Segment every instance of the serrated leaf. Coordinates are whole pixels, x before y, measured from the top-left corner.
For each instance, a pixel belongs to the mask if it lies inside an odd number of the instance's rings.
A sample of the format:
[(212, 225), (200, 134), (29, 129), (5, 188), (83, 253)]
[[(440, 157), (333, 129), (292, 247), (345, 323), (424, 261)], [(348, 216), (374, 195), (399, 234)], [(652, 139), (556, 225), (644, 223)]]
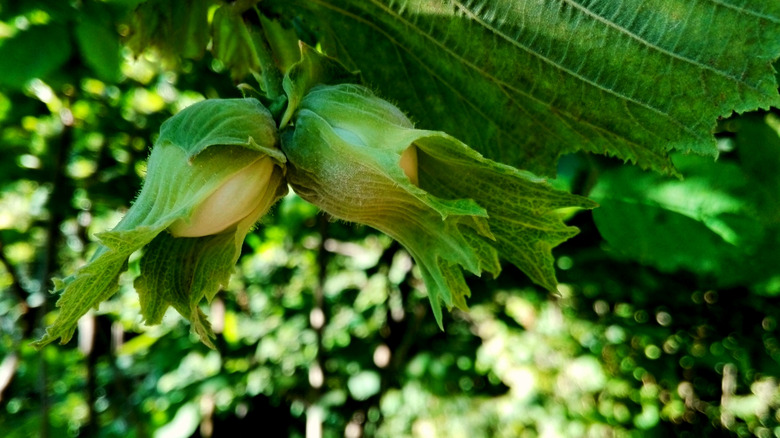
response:
[(310, 10), (313, 27), (321, 29), (325, 51), (361, 72), (366, 82), (410, 113), (420, 127), (448, 132), (490, 158), (541, 174), (553, 175), (560, 154), (580, 150), (615, 156), (638, 163), (641, 167), (673, 172), (667, 153), (671, 150), (714, 156), (716, 152), (713, 130), (718, 117), (780, 104), (771, 63), (780, 55), (780, 1), (583, 0), (475, 0), (453, 1), (429, 0), (320, 0), (296, 3), (298, 10)]
[(160, 323), (168, 306), (174, 307), (177, 311), (191, 322), (193, 329), (205, 344), (214, 349), (211, 339), (214, 335), (199, 306), (204, 296), (210, 301), (219, 289), (227, 285), (240, 252), (240, 246), (236, 248), (234, 233), (225, 233), (199, 238), (175, 238), (167, 233), (161, 233), (147, 245), (141, 261), (141, 274), (133, 284), (138, 292), (145, 324), (154, 325)]
[(76, 329), (78, 320), (92, 308), (96, 308), (99, 304), (112, 296), (118, 289), (118, 279), (120, 274), (125, 268), (128, 259), (131, 254), (142, 247), (164, 228), (140, 227), (131, 231), (118, 231), (104, 241), (105, 246), (99, 256), (95, 257), (91, 263), (82, 268), (74, 275), (66, 279), (58, 285), (64, 287), (62, 297), (56, 302), (60, 310), (54, 323), (46, 329), (45, 336), (32, 345), (39, 348), (59, 338), (63, 344), (68, 342), (72, 337)]
[(535, 282), (549, 290), (555, 290), (557, 285), (551, 249), (577, 234), (577, 228), (566, 227), (556, 212), (565, 208), (592, 208), (596, 205), (585, 199), (563, 192), (551, 189), (543, 180), (532, 175), (484, 158), (470, 148), (454, 147), (462, 143), (439, 141), (437, 137), (432, 136), (417, 141), (421, 188), (443, 199), (472, 198), (487, 211), (489, 229), (496, 242), (490, 242), (504, 258), (519, 268)]

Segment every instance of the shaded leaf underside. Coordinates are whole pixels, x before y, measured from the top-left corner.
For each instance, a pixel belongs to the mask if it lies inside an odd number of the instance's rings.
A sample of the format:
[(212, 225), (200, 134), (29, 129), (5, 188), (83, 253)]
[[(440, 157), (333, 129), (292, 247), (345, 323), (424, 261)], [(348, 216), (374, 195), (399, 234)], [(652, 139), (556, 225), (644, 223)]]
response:
[(560, 154), (580, 150), (616, 156), (646, 168), (674, 172), (666, 152), (673, 150), (715, 156), (716, 150), (712, 133), (717, 117), (778, 104), (777, 84), (771, 63), (780, 53), (780, 2), (757, 0), (555, 0), (393, 1), (371, 0), (313, 0), (301, 5), (313, 11), (312, 19), (324, 29), (324, 49), (361, 72), (367, 84), (409, 112), (420, 128), (441, 130), (452, 134), (490, 158), (542, 174), (552, 175)]

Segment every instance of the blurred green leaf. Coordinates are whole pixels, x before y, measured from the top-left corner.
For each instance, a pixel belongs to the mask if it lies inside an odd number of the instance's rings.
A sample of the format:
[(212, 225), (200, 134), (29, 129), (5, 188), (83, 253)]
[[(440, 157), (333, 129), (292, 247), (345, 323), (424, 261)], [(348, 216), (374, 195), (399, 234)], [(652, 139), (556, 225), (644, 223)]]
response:
[(51, 23), (46, 25), (32, 26), (25, 30), (20, 30), (13, 37), (0, 39), (0, 57), (3, 61), (3, 68), (0, 68), (0, 86), (5, 86), (13, 88), (21, 88), (29, 81), (34, 78), (42, 78), (55, 71), (63, 65), (70, 56), (71, 50), (67, 25), (59, 23)]
[(154, 438), (186, 438), (191, 436), (197, 430), (201, 417), (197, 404), (194, 402), (190, 402), (183, 405), (179, 408), (171, 422), (155, 431)]
[(115, 30), (113, 20), (108, 9), (100, 3), (94, 2), (86, 2), (83, 13), (75, 26), (75, 35), (83, 61), (94, 71), (97, 78), (110, 83), (118, 81), (120, 73), (121, 49), (118, 34)]
[(755, 199), (760, 212), (760, 217), (763, 221), (776, 224), (780, 223), (780, 117), (774, 114), (741, 117), (733, 122), (736, 133), (734, 140), (735, 151), (739, 159), (739, 163), (750, 180), (755, 181), (751, 188), (755, 191), (750, 195)]
[(210, 36), (208, 21), (208, 8), (211, 0), (149, 0), (139, 5), (134, 12), (131, 28), (132, 32), (126, 44), (134, 53), (139, 54), (150, 48), (156, 48), (165, 60), (174, 62), (182, 58), (192, 58), (197, 59), (203, 56)]
[(675, 180), (644, 172), (636, 168), (620, 167), (603, 172), (590, 196), (602, 206), (593, 213), (596, 226), (614, 251), (641, 262), (653, 265), (664, 271), (688, 270), (725, 286), (741, 281), (757, 280), (773, 274), (772, 264), (778, 255), (777, 244), (780, 240), (777, 197), (777, 175), (780, 138), (766, 123), (750, 118), (735, 122), (739, 129), (734, 140), (742, 167), (727, 158), (715, 162), (705, 158), (677, 155), (672, 160), (685, 179)]
[(352, 397), (358, 400), (365, 400), (379, 392), (381, 386), (380, 377), (375, 371), (363, 371), (351, 377), (347, 380), (347, 386)]
[(134, 8), (136, 7), (140, 4), (147, 1), (148, 0), (103, 0), (105, 3), (122, 5), (123, 6), (130, 8)]

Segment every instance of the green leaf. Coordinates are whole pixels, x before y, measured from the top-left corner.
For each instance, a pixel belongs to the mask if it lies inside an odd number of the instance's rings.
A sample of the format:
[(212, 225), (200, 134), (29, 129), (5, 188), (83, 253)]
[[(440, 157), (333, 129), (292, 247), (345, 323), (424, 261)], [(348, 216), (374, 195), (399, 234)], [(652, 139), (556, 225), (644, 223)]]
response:
[(212, 52), (216, 58), (220, 59), (231, 71), (232, 79), (240, 79), (252, 72), (259, 72), (260, 64), (250, 32), (240, 15), (230, 5), (222, 5), (214, 14), (212, 21)]
[[(357, 84), (313, 87), (304, 98), (294, 118), (294, 126), (282, 136), (282, 147), (288, 158), (288, 181), (299, 195), (336, 217), (374, 227), (399, 241), (412, 255), (421, 271), (437, 322), (441, 325), (441, 304), (465, 308), (470, 291), (463, 276), (463, 269), (478, 275), (484, 271), (496, 276), (500, 272), (499, 255), (517, 265), (535, 282), (551, 290), (556, 287), (551, 248), (577, 233), (575, 228), (565, 226), (556, 211), (565, 207), (593, 208), (593, 204), (586, 199), (555, 190), (536, 177), (487, 159), (453, 137), (441, 132), (414, 129), (400, 110)], [(404, 167), (404, 156), (410, 148), (417, 153), (417, 177), (410, 177), (409, 166)], [(414, 181), (419, 177), (419, 187)]]
[(60, 337), (63, 344), (71, 339), (75, 331), (79, 318), (92, 308), (97, 308), (99, 304), (112, 296), (118, 289), (118, 277), (125, 268), (128, 259), (131, 254), (153, 239), (163, 228), (139, 227), (130, 231), (117, 231), (110, 234), (98, 235), (103, 245), (101, 254), (75, 274), (61, 281), (55, 281), (55, 287), (64, 291), (57, 303), (60, 310), (54, 323), (46, 329), (45, 335), (33, 344), (36, 348), (40, 348)]
[(267, 40), (275, 61), (282, 74), (286, 74), (293, 65), (298, 62), (301, 56), (301, 51), (299, 47), (299, 40), (293, 28), (285, 28), (281, 22), (276, 20), (272, 20), (261, 14), (260, 19), (263, 28), (263, 32)]
[(175, 144), (186, 151), (188, 159), (192, 159), (209, 147), (215, 145), (229, 145), (240, 146), (268, 154), (283, 164), (286, 158), (276, 147), (277, 137), (275, 125), (268, 110), (256, 99), (213, 99), (199, 102), (195, 110), (180, 113), (164, 122), (160, 129), (160, 136), (156, 142)]
[(554, 174), (556, 161), (561, 154), (579, 150), (611, 155), (663, 172), (674, 172), (667, 154), (671, 150), (716, 156), (713, 128), (718, 117), (780, 104), (772, 63), (780, 54), (780, 2), (759, 0), (728, 1), (630, 0), (474, 0), (460, 1), (320, 0), (295, 3), (297, 10), (309, 10), (313, 28), (320, 29), (326, 53), (361, 71), (365, 82), (406, 110), (421, 128), (447, 131), (489, 158), (542, 174)]
[(470, 148), (462, 147), (460, 142), (443, 141), (436, 135), (417, 140), (420, 175), (420, 187), (432, 194), (443, 199), (473, 199), (487, 211), (489, 229), (495, 240), (492, 244), (502, 257), (518, 267), (536, 283), (552, 291), (556, 289), (556, 282), (551, 249), (577, 234), (577, 228), (565, 226), (556, 211), (567, 208), (593, 208), (596, 204), (565, 192), (554, 190), (543, 180), (528, 173), (484, 158)]
[(759, 217), (764, 223), (773, 224), (780, 223), (780, 117), (773, 114), (765, 115), (755, 115), (748, 117), (742, 117), (732, 122), (735, 130), (734, 145), (740, 164), (748, 179), (753, 182), (751, 196), (755, 201), (756, 208), (760, 213)]
[(233, 269), (240, 253), (240, 242), (235, 241), (234, 233), (225, 233), (198, 238), (175, 238), (167, 233), (161, 233), (147, 245), (141, 263), (141, 274), (134, 283), (135, 288), (138, 293), (144, 319), (146, 324), (152, 325), (160, 323), (168, 306), (172, 306), (183, 316), (191, 322), (194, 331), (207, 346), (215, 348), (210, 339), (214, 337), (209, 324), (199, 305), (204, 296), (210, 301), (219, 290), (228, 284)]
[(121, 50), (118, 33), (115, 31), (112, 17), (107, 8), (100, 3), (85, 3), (84, 11), (75, 27), (75, 35), (81, 55), (86, 65), (90, 67), (99, 79), (109, 82), (115, 82), (119, 80), (120, 72)]
[(131, 9), (136, 7), (140, 4), (145, 2), (148, 0), (105, 0), (105, 3), (112, 4), (116, 4), (123, 7), (129, 8)]
[(36, 78), (44, 78), (64, 64), (70, 56), (71, 50), (67, 28), (64, 24), (56, 23), (40, 26), (32, 26), (28, 29), (20, 31), (10, 38), (0, 39), (0, 57), (3, 63), (3, 68), (0, 68), (0, 85), (15, 88), (21, 88), (30, 80)]
[(780, 138), (767, 122), (758, 117), (743, 117), (728, 124), (737, 131), (733, 141), (735, 152), (726, 155), (716, 162), (701, 157), (674, 155), (674, 162), (684, 176), (684, 180), (671, 179), (625, 167), (604, 171), (590, 196), (602, 206), (592, 213), (598, 229), (615, 253), (653, 266), (664, 271), (688, 270), (719, 286), (732, 286), (736, 284), (753, 284), (771, 275), (780, 253), (780, 210), (778, 206)]
[(197, 59), (203, 56), (210, 37), (208, 22), (208, 7), (211, 2), (207, 0), (149, 0), (139, 5), (135, 10), (131, 24), (131, 35), (125, 44), (135, 53), (139, 54), (150, 48), (156, 48), (166, 61), (175, 62), (181, 58), (192, 58)]

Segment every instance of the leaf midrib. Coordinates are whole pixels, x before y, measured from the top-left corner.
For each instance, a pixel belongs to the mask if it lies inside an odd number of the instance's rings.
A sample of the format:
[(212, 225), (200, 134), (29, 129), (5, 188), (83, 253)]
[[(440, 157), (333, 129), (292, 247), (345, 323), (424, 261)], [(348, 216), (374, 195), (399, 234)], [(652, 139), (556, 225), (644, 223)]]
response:
[(761, 13), (754, 10), (736, 6), (732, 4), (724, 2), (721, 0), (709, 0), (714, 4), (745, 14), (754, 16), (758, 18), (766, 20), (770, 22), (780, 24), (780, 18), (776, 18), (772, 16)]
[[(683, 56), (656, 44), (648, 40), (626, 28), (602, 16), (591, 10), (574, 0), (560, 0), (564, 3), (566, 3), (579, 10), (584, 14), (601, 23), (620, 32), (654, 50), (662, 54), (682, 61), (701, 69), (708, 70), (722, 77), (726, 78), (746, 87), (758, 93), (762, 92), (754, 85), (744, 81), (738, 77), (732, 75), (727, 71), (703, 63), (696, 59)], [(719, 3), (713, 0), (713, 2), (726, 8), (726, 6)]]

